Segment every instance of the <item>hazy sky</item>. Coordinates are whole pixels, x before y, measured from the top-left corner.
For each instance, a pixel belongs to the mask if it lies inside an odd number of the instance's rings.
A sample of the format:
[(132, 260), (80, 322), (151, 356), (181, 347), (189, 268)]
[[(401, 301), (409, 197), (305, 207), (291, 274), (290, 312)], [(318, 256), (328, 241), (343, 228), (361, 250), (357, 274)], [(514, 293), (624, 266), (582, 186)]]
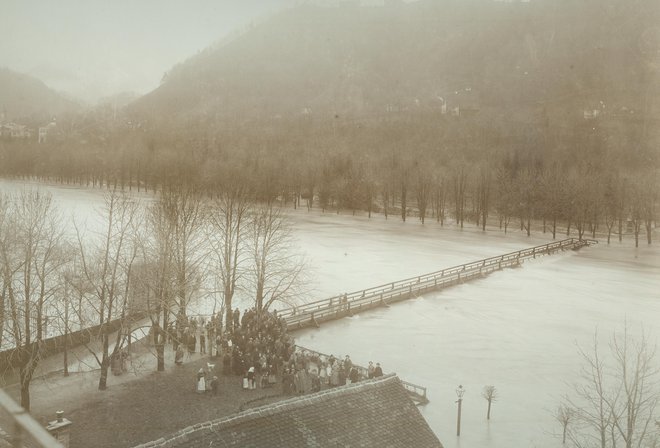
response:
[(54, 89), (65, 92), (87, 101), (95, 101), (99, 98), (125, 91), (145, 93), (157, 87), (165, 71), (226, 35), (289, 5), (291, 0), (10, 0), (2, 0), (0, 51), (0, 65), (37, 77)]

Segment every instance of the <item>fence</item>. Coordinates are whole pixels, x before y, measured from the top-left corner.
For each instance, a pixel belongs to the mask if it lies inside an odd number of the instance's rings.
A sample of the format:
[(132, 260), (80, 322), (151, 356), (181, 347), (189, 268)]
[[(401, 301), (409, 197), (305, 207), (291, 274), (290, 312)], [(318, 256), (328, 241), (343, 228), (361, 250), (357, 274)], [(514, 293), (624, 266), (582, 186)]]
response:
[[(400, 380), (405, 389), (406, 389), (413, 400), (418, 404), (425, 404), (429, 402), (427, 395), (427, 390), (426, 388), (406, 381)], [(325, 354), (296, 344), (296, 351), (306, 354), (311, 354), (315, 355), (321, 359), (329, 359), (331, 355)], [(368, 369), (362, 366), (356, 364), (352, 364), (358, 371), (361, 378), (368, 378)]]

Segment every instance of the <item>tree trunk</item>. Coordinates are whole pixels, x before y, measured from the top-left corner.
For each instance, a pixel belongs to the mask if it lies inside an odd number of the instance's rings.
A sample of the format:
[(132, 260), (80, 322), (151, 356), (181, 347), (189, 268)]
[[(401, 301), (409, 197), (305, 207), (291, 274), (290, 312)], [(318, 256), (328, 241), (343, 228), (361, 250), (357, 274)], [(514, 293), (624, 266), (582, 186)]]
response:
[(491, 405), (492, 400), (489, 399), (488, 402), (487, 419), (488, 420), (490, 419)]
[(225, 300), (226, 311), (225, 314), (225, 325), (226, 331), (231, 332), (233, 328), (233, 311), (231, 305), (231, 300)]
[(156, 344), (157, 360), (157, 371), (161, 372), (165, 370), (165, 358), (164, 354), (165, 344), (160, 341)]
[(63, 367), (64, 371), (63, 374), (65, 377), (69, 376), (68, 365), (68, 324), (65, 328), (64, 338), (63, 345), (64, 343), (63, 352)]
[(401, 195), (401, 214), (403, 222), (407, 221), (406, 220), (407, 204), (406, 200), (407, 198), (407, 192), (405, 184), (402, 184)]
[(33, 351), (35, 348), (33, 344), (23, 349), (20, 349), (21, 355), (25, 357), (19, 369), (19, 374), (21, 398), (21, 405), (26, 411), (30, 411), (30, 386), (34, 370), (34, 366), (36, 366), (36, 358), (35, 360)]
[[(98, 388), (100, 390), (105, 390), (107, 387), (107, 382), (108, 370), (110, 362), (109, 353), (109, 334), (103, 334), (102, 339), (103, 349), (101, 366), (101, 374), (99, 379)], [(105, 328), (102, 327), (101, 331), (105, 332)]]

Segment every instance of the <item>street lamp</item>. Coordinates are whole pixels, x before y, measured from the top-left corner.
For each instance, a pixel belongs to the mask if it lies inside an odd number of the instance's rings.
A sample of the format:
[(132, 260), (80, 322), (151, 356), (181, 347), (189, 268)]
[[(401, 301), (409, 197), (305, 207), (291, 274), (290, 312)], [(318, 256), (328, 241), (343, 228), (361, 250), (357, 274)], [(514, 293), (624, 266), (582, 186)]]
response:
[(457, 403), (458, 403), (457, 428), (457, 436), (460, 436), (461, 420), (461, 413), (462, 401), (465, 390), (462, 385), (459, 385), (457, 389), (455, 391), (458, 398)]

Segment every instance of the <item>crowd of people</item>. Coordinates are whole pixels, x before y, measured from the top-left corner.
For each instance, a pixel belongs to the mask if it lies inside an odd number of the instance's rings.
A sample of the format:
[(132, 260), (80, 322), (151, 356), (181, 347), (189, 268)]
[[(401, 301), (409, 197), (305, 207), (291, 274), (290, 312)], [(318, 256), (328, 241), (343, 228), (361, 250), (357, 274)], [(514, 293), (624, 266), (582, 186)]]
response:
[(213, 354), (216, 341), (216, 335), (222, 334), (222, 317), (220, 313), (213, 315), (208, 319), (204, 316), (187, 316), (180, 311), (175, 322), (170, 324), (168, 331), (168, 336), (173, 345), (173, 349), (175, 352), (175, 364), (181, 364), (185, 354), (191, 355), (199, 350), (199, 354)]
[(356, 383), (365, 379), (378, 377), (383, 375), (382, 369), (379, 362), (375, 366), (371, 360), (367, 368), (356, 366), (347, 354), (343, 360), (331, 355), (325, 355), (303, 349), (295, 352), (284, 370), (282, 380), (282, 389), (284, 394), (303, 394), (311, 392), (317, 392), (326, 387), (332, 388), (345, 385), (349, 383)]
[[(230, 324), (223, 331), (221, 314), (213, 315), (208, 320), (203, 317), (188, 317), (179, 315), (170, 333), (176, 355), (175, 362), (181, 364), (186, 351), (190, 354), (198, 352), (222, 360), (222, 374), (241, 376), (243, 389), (250, 389), (274, 387), (280, 382), (284, 395), (305, 394), (381, 376), (383, 372), (380, 364), (369, 361), (368, 368), (356, 366), (347, 354), (343, 359), (295, 347), (293, 338), (287, 333), (286, 321), (278, 316), (276, 311), (266, 311), (259, 313), (253, 308), (242, 313), (237, 309), (233, 310)], [(196, 375), (196, 388), (197, 392), (210, 391), (216, 395), (218, 391), (218, 378), (215, 372), (201, 368)], [(216, 364), (208, 363), (209, 369)]]

